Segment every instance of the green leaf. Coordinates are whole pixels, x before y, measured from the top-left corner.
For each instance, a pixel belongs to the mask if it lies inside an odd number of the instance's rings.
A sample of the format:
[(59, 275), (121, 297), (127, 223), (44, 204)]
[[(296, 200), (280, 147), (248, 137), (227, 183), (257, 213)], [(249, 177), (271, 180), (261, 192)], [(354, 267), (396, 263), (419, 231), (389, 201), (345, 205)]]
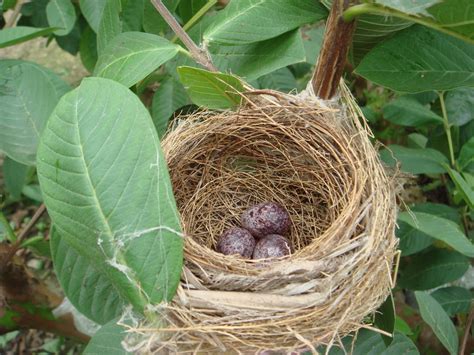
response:
[[(169, 26), (152, 4), (150, 0), (145, 0), (144, 12), (143, 19), (143, 27), (146, 32), (158, 35), (162, 35), (168, 30)], [(173, 13), (178, 5), (179, 1), (175, 0), (163, 0), (164, 5), (166, 6), (169, 11)], [(189, 0), (185, 1), (188, 2)]]
[(428, 9), (429, 14), (433, 17), (437, 25), (443, 29), (460, 35), (464, 38), (474, 42), (474, 10), (471, 0), (442, 0), (444, 1), (439, 1), (433, 6)]
[(80, 57), (82, 62), (84, 66), (89, 72), (93, 72), (98, 59), (97, 50), (97, 37), (93, 30), (92, 30), (90, 26), (87, 26), (82, 33), (80, 41)]
[(116, 36), (99, 56), (94, 75), (115, 80), (128, 87), (133, 85), (144, 78), (178, 53), (180, 47), (172, 43), (161, 37), (151, 34), (139, 32), (126, 32)]
[(80, 0), (79, 3), (81, 11), (84, 16), (92, 29), (96, 33), (98, 32), (100, 23), (102, 16), (107, 0)]
[(458, 313), (468, 313), (470, 308), (473, 297), (471, 293), (468, 289), (461, 287), (455, 286), (451, 286), (435, 290), (431, 295), (443, 308), (449, 316), (453, 316)]
[(189, 95), (194, 103), (200, 106), (217, 109), (233, 108), (241, 103), (241, 96), (239, 93), (245, 91), (242, 82), (236, 77), (231, 75), (211, 72), (201, 69), (182, 66), (177, 69), (181, 81), (187, 90)]
[(458, 88), (447, 93), (445, 101), (447, 114), (450, 124), (456, 126), (461, 126), (465, 124), (474, 119), (474, 88)]
[(106, 0), (106, 4), (104, 6), (97, 33), (97, 51), (100, 56), (102, 52), (108, 45), (112, 39), (122, 32), (122, 23), (120, 19), (121, 5), (120, 0)]
[(27, 41), (34, 38), (51, 34), (57, 29), (55, 28), (40, 28), (21, 26), (17, 26), (12, 28), (8, 28), (0, 30), (0, 48), (2, 48), (10, 46)]
[[(474, 187), (467, 182), (458, 172), (450, 168), (446, 164), (446, 168), (451, 178), (460, 194), (461, 194), (462, 198), (467, 204), (471, 210), (474, 210)], [(474, 252), (472, 256), (474, 257)]]
[(383, 107), (384, 118), (393, 123), (404, 126), (410, 126), (417, 127), (425, 124), (434, 123), (442, 124), (443, 118), (436, 114), (424, 105), (412, 98), (403, 96), (396, 99)]
[(152, 106), (152, 118), (156, 128), (159, 137), (162, 137), (166, 131), (168, 126), (169, 120), (173, 113), (178, 109), (184, 106), (190, 102), (185, 89), (181, 83), (173, 77), (169, 76), (162, 80), (153, 97)]
[(10, 9), (14, 8), (17, 2), (17, 0), (3, 0), (2, 10), (5, 12), (6, 11)]
[(28, 166), (15, 161), (8, 157), (5, 157), (3, 164), (3, 174), (5, 187), (8, 192), (13, 200), (18, 200), (21, 196), (22, 189), (25, 184), (29, 168)]
[(356, 73), (378, 84), (397, 91), (408, 92), (419, 92), (431, 90), (449, 90), (464, 86), (474, 86), (474, 45), (438, 32), (416, 25), (397, 33), (391, 38), (377, 46), (364, 57), (356, 69)]
[(422, 212), (401, 212), (398, 217), (398, 220), (402, 221), (410, 225), (414, 228), (419, 230), (434, 239), (442, 241), (460, 253), (470, 257), (474, 257), (474, 246), (464, 234), (458, 224), (455, 223), (450, 220), (426, 213)]
[(440, 0), (375, 0), (375, 3), (391, 8), (392, 8), (407, 14), (418, 15), (425, 15), (429, 16), (427, 9), (435, 4)]
[(468, 171), (474, 170), (474, 166), (472, 169), (471, 167), (474, 162), (474, 137), (472, 137), (463, 145), (460, 151), (458, 158), (458, 163), (460, 167), (460, 169), (464, 170), (465, 169), (470, 170)]
[(46, 8), (46, 12), (48, 21), (51, 27), (61, 28), (53, 32), (59, 36), (64, 36), (71, 32), (73, 28), (76, 21), (76, 14), (74, 6), (70, 0), (50, 0)]
[(183, 22), (183, 23), (187, 23), (207, 2), (207, 0), (189, 0), (185, 1), (182, 1), (179, 3), (178, 10), (180, 16)]
[(411, 209), (414, 212), (421, 212), (437, 216), (438, 217), (450, 220), (457, 224), (461, 224), (462, 220), (458, 210), (448, 205), (439, 203), (432, 203), (428, 202), (426, 203), (422, 203), (414, 205)]
[(319, 54), (322, 45), (325, 28), (324, 24), (306, 31), (303, 28), (303, 39), (305, 52), (306, 62), (310, 64), (314, 64)]
[(303, 43), (299, 30), (290, 32), (286, 33), (276, 38), (261, 42), (246, 45), (234, 46), (222, 46), (214, 45), (209, 48), (215, 65), (222, 71), (229, 71), (238, 75), (244, 77), (248, 80), (252, 80), (278, 69), (294, 63), (305, 61), (305, 55)]
[(260, 88), (271, 89), (276, 90), (287, 93), (293, 90), (297, 87), (297, 83), (295, 78), (292, 73), (289, 69), (285, 67), (277, 70), (271, 73), (261, 77), (257, 80)]
[(424, 149), (418, 149), (408, 148), (397, 145), (389, 145), (387, 149), (382, 150), (380, 153), (382, 160), (390, 166), (395, 166), (397, 159), (401, 164), (401, 170), (414, 174), (436, 174), (445, 173), (446, 170), (443, 164), (448, 163), (448, 159), (443, 154), (436, 150), (428, 148)]
[(396, 235), (400, 240), (399, 244), (399, 248), (402, 252), (402, 256), (408, 256), (416, 253), (427, 248), (433, 244), (433, 239), (429, 236), (417, 229), (406, 223), (402, 221), (398, 220), (397, 223), (399, 228), (396, 231)]
[(42, 203), (43, 201), (42, 193), (39, 185), (35, 184), (31, 184), (31, 185), (24, 186), (22, 193), (27, 197), (35, 201)]
[(304, 24), (311, 23), (321, 20), (327, 16), (327, 10), (318, 2), (311, 0), (240, 0), (238, 1), (232, 1), (221, 11), (215, 16), (213, 21), (204, 33), (203, 37), (205, 42), (209, 43), (213, 42), (227, 45), (240, 44), (238, 45), (262, 41), (275, 37), (299, 27)]
[(124, 326), (117, 324), (118, 320), (114, 319), (100, 328), (94, 335), (84, 350), (83, 355), (127, 355), (132, 354), (125, 350), (121, 344), (127, 334), (127, 330)]
[(412, 335), (413, 333), (413, 332), (408, 324), (401, 318), (397, 316), (396, 315), (395, 324), (395, 331), (399, 332), (405, 335)]
[(431, 328), (437, 337), (451, 355), (456, 355), (458, 352), (458, 338), (456, 330), (452, 322), (449, 317), (438, 302), (430, 295), (426, 292), (415, 291), (415, 296), (419, 306), (420, 313), (423, 319)]
[(142, 29), (144, 9), (144, 2), (150, 0), (134, 0), (132, 1), (127, 1), (127, 4), (125, 5), (121, 14), (121, 18), (123, 23), (123, 32), (141, 31)]
[(422, 148), (422, 149), (426, 148), (427, 143), (429, 139), (425, 136), (421, 134), (417, 133), (412, 133), (407, 135), (407, 147), (410, 148), (415, 148), (417, 149)]
[(80, 86), (62, 98), (53, 112), (43, 133), (38, 151), (37, 167), (39, 180), (48, 212), (59, 233), (75, 251), (83, 257), (115, 287), (122, 298), (133, 305), (136, 310), (142, 312), (146, 304), (169, 300), (173, 297), (179, 282), (182, 264), (182, 249), (183, 243), (180, 232), (180, 223), (165, 162), (150, 115), (137, 96), (121, 84), (104, 78), (85, 78)]
[[(375, 316), (374, 323), (378, 328), (387, 332), (393, 335), (395, 328), (395, 308), (394, 299), (391, 293), (386, 300), (379, 308)], [(390, 345), (394, 339), (390, 337), (383, 335), (382, 337), (384, 342), (386, 346)]]
[(66, 295), (75, 308), (90, 319), (99, 324), (104, 324), (117, 317), (122, 313), (125, 305), (124, 299), (120, 296), (120, 292), (104, 273), (87, 258), (78, 253), (75, 248), (71, 247), (65, 238), (59, 235), (55, 228), (51, 228), (50, 236), (51, 244), (51, 253), (55, 272), (63, 290)]
[(382, 16), (369, 14), (365, 14), (357, 17), (357, 24), (352, 41), (352, 58), (355, 65), (358, 65), (364, 56), (374, 47), (394, 34), (412, 25), (411, 22), (391, 16)]
[(5, 60), (0, 62), (0, 149), (13, 159), (25, 165), (34, 165), (38, 141), (46, 121), (62, 95), (70, 89), (68, 85), (51, 71), (36, 64), (23, 61)]
[(469, 266), (469, 259), (459, 253), (448, 251), (444, 249), (434, 249), (429, 252), (412, 256), (410, 263), (401, 270), (401, 275), (398, 282), (400, 287), (415, 290), (426, 290), (434, 288), (456, 280), (463, 276)]

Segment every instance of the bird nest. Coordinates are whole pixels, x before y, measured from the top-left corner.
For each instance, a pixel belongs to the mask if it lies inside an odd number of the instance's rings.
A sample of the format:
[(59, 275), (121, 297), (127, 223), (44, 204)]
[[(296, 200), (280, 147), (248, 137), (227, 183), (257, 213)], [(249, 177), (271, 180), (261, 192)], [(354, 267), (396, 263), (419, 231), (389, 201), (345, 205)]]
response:
[[(342, 337), (363, 327), (370, 327), (371, 317), (389, 294), (394, 282), (392, 275), (397, 243), (394, 234), (396, 211), (395, 195), (391, 178), (387, 175), (369, 138), (371, 134), (346, 87), (341, 86), (339, 100), (321, 102), (312, 95), (289, 95), (268, 91), (254, 91), (243, 95), (243, 105), (236, 111), (203, 111), (179, 118), (162, 142), (185, 235), (185, 263), (178, 292), (172, 302), (156, 307), (161, 316), (156, 323), (141, 324), (134, 328), (127, 339), (129, 349), (151, 352), (192, 353), (232, 352), (255, 353), (265, 350), (287, 351), (301, 349), (313, 350), (320, 345), (339, 346)], [(289, 238), (293, 252), (290, 256), (264, 263), (218, 253), (214, 250), (219, 235), (229, 227), (238, 226), (241, 213), (249, 207), (263, 201), (274, 201), (284, 206), (291, 216), (292, 224)]]

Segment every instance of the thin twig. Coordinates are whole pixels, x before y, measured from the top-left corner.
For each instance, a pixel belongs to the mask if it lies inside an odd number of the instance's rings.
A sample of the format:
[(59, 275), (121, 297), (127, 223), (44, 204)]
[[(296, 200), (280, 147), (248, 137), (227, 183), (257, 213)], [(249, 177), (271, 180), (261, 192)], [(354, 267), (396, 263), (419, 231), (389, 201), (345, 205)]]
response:
[(44, 204), (41, 204), (39, 208), (38, 208), (30, 221), (26, 226), (20, 233), (18, 236), (17, 244), (21, 244), (23, 240), (27, 235), (35, 224), (36, 224), (39, 219), (44, 213), (46, 209)]
[(164, 5), (161, 0), (151, 0), (153, 5), (173, 31), (183, 43), (189, 51), (194, 60), (200, 64), (208, 70), (217, 72), (218, 70), (213, 64), (210, 57), (209, 53), (196, 45), (194, 42), (184, 30), (174, 17)]
[(468, 318), (466, 322), (464, 334), (461, 343), (460, 352), (459, 350), (459, 355), (464, 355), (469, 337), (472, 324), (474, 320), (474, 304), (471, 308)]

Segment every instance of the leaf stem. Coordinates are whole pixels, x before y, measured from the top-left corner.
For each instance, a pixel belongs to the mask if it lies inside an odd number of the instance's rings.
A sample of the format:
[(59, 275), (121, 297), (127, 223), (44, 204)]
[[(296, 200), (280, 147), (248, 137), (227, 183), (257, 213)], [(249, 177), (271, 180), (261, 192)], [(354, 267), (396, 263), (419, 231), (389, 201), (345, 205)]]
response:
[(194, 60), (200, 64), (208, 70), (218, 72), (217, 68), (212, 63), (209, 53), (196, 45), (186, 32), (183, 29), (166, 7), (161, 0), (150, 0), (156, 9), (171, 28), (176, 35), (183, 43), (189, 51)]
[(7, 219), (2, 211), (0, 211), (0, 223), (4, 226), (5, 230), (7, 233), (7, 237), (10, 242), (12, 242), (12, 243), (17, 241), (17, 237), (10, 225)]
[(366, 14), (373, 14), (396, 17), (416, 23), (420, 24), (457, 38), (474, 44), (474, 39), (469, 38), (458, 33), (441, 26), (435, 22), (426, 17), (421, 17), (415, 16), (390, 8), (374, 4), (366, 3), (353, 6), (344, 11), (343, 16), (344, 21), (348, 22), (352, 21), (357, 17)]
[(438, 92), (443, 117), (444, 129), (447, 137), (450, 156), (451, 165), (454, 169), (455, 167), (455, 162), (454, 151), (451, 133), (451, 130), (447, 114), (446, 107), (444, 99), (444, 92)]
[(187, 31), (207, 13), (217, 2), (217, 0), (210, 0), (187, 22), (183, 27), (183, 31)]

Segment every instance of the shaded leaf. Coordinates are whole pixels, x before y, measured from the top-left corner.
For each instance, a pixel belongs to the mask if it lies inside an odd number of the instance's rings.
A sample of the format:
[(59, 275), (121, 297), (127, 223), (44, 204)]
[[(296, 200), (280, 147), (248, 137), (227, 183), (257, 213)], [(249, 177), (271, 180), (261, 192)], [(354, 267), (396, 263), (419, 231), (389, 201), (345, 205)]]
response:
[(449, 90), (464, 86), (474, 86), (474, 45), (452, 37), (421, 26), (415, 25), (396, 34), (391, 38), (378, 45), (364, 57), (356, 69), (356, 73), (378, 84), (394, 90), (405, 92), (419, 92), (431, 90)]
[(455, 126), (461, 126), (465, 124), (474, 119), (474, 88), (459, 88), (448, 92), (445, 99), (447, 115), (450, 123)]
[(289, 69), (285, 67), (277, 70), (271, 73), (261, 77), (257, 80), (260, 88), (271, 89), (280, 91), (285, 92), (289, 92), (293, 90), (297, 87), (297, 83), (295, 78), (292, 73)]
[(82, 62), (84, 66), (89, 72), (93, 72), (98, 59), (97, 50), (97, 38), (95, 32), (88, 25), (82, 33), (80, 41), (80, 57)]
[(312, 65), (315, 63), (320, 51), (322, 44), (325, 28), (324, 24), (315, 28), (308, 30), (303, 30), (303, 40), (305, 52), (306, 62)]
[[(457, 189), (461, 195), (463, 200), (464, 200), (471, 210), (474, 210), (474, 187), (470, 184), (456, 171), (450, 168), (446, 164), (446, 168), (449, 174)], [(474, 257), (474, 252), (472, 256)]]
[(72, 247), (68, 243), (65, 238), (61, 237), (55, 228), (51, 228), (50, 236), (51, 246), (51, 254), (53, 262), (54, 270), (63, 290), (71, 303), (80, 312), (90, 319), (99, 324), (104, 324), (118, 316), (122, 313), (126, 303), (120, 295), (120, 290), (117, 289), (115, 284), (108, 279), (106, 275), (97, 268), (90, 260), (79, 253)]
[(3, 0), (2, 10), (5, 11), (7, 11), (9, 9), (14, 8), (17, 2), (17, 0)]
[(53, 33), (59, 36), (64, 36), (71, 32), (73, 28), (76, 21), (76, 12), (71, 0), (50, 0), (46, 8), (46, 12), (48, 21), (51, 27), (60, 28)]
[(447, 169), (442, 165), (448, 162), (448, 160), (443, 154), (436, 150), (428, 148), (420, 149), (407, 148), (399, 145), (389, 145), (387, 149), (382, 150), (380, 153), (382, 160), (390, 166), (395, 166), (397, 159), (401, 164), (401, 169), (406, 172), (414, 174), (436, 174), (445, 173)]
[(185, 1), (182, 1), (179, 3), (178, 10), (183, 23), (187, 23), (207, 2), (207, 0), (189, 0)]
[(412, 98), (403, 96), (396, 99), (383, 107), (384, 118), (393, 123), (404, 126), (412, 126), (417, 127), (424, 124), (435, 123), (442, 124), (443, 118), (436, 114), (424, 105)]
[(121, 13), (121, 17), (123, 25), (123, 32), (141, 31), (142, 30), (145, 1), (150, 2), (149, 0), (132, 0), (127, 2), (123, 9)]
[(472, 137), (463, 145), (460, 151), (458, 158), (458, 163), (461, 169), (466, 169), (471, 171), (474, 170), (474, 167), (472, 167), (472, 163), (474, 163), (474, 137)]
[(318, 2), (310, 0), (240, 0), (238, 1), (232, 1), (221, 11), (214, 17), (213, 21), (203, 34), (204, 41), (209, 43), (213, 42), (227, 45), (238, 44), (245, 44), (262, 41), (275, 37), (299, 27), (304, 24), (319, 21), (327, 16), (327, 10)]
[(92, 29), (96, 34), (99, 29), (99, 25), (101, 20), (103, 11), (107, 0), (80, 0), (79, 3), (81, 12), (84, 16)]
[(426, 290), (434, 288), (459, 279), (465, 273), (469, 266), (469, 259), (459, 253), (448, 251), (444, 249), (434, 249), (429, 252), (412, 256), (412, 260), (406, 267), (402, 268), (402, 272), (398, 283), (400, 287), (415, 290)]
[(413, 332), (408, 324), (401, 318), (397, 316), (396, 315), (395, 324), (395, 331), (399, 332), (405, 335), (412, 335), (413, 333)]
[(452, 355), (456, 355), (458, 351), (458, 338), (456, 330), (452, 322), (449, 317), (438, 302), (430, 295), (426, 292), (417, 291), (415, 294), (416, 299), (418, 303), (421, 315), (423, 319), (431, 328), (437, 337), (449, 352)]
[(106, 4), (104, 6), (100, 20), (97, 32), (97, 51), (100, 56), (102, 52), (108, 45), (112, 39), (122, 32), (122, 23), (120, 19), (121, 5), (120, 0), (106, 0)]
[(471, 0), (442, 0), (444, 1), (439, 1), (433, 6), (428, 9), (429, 14), (433, 17), (437, 25), (444, 29), (458, 34), (474, 43), (474, 10)]
[(435, 4), (440, 0), (375, 0), (375, 3), (391, 8), (395, 9), (407, 14), (418, 15), (430, 15), (426, 10)]
[[(151, 33), (158, 35), (164, 34), (169, 28), (168, 24), (166, 22), (155, 8), (151, 2), (147, 0), (145, 0), (144, 8), (143, 23), (143, 27), (146, 32)], [(170, 12), (174, 12), (179, 3), (179, 0), (163, 0), (164, 4)], [(188, 2), (189, 0), (185, 1)]]
[(89, 342), (83, 353), (85, 355), (126, 355), (131, 354), (124, 349), (121, 343), (127, 334), (127, 328), (118, 324), (117, 325), (118, 319), (114, 319), (100, 328)]
[(2, 165), (3, 169), (3, 175), (5, 187), (8, 192), (13, 200), (20, 199), (22, 190), (26, 182), (27, 177), (29, 168), (28, 166), (20, 163), (13, 160), (7, 156), (4, 160)]
[(38, 142), (46, 121), (62, 95), (70, 89), (66, 83), (51, 71), (36, 64), (24, 61), (10, 60), (0, 61), (0, 149), (13, 159), (25, 165), (34, 165), (35, 161)]
[[(395, 329), (395, 308), (394, 299), (391, 293), (386, 300), (379, 308), (375, 316), (374, 323), (378, 328), (385, 331), (390, 334), (393, 334)], [(382, 335), (383, 340), (386, 346), (390, 345), (394, 339), (388, 336)]]
[(457, 251), (467, 256), (474, 257), (474, 246), (470, 240), (465, 236), (459, 225), (450, 220), (426, 213), (422, 212), (401, 212), (398, 217), (398, 220), (402, 221), (421, 231), (432, 238), (442, 241)]
[(468, 289), (461, 287), (455, 286), (451, 286), (435, 290), (431, 295), (443, 308), (449, 316), (453, 316), (458, 313), (468, 313), (470, 308), (473, 297), (471, 293)]
[(166, 166), (150, 115), (137, 96), (121, 84), (104, 78), (85, 78), (80, 86), (62, 98), (52, 114), (42, 135), (38, 153), (37, 167), (39, 180), (48, 212), (61, 237), (111, 283), (125, 301), (131, 303), (137, 311), (143, 311), (146, 304), (169, 300), (173, 297), (179, 281), (182, 264), (182, 242), (179, 219)]
[(139, 32), (128, 32), (119, 34), (115, 37), (100, 55), (94, 71), (94, 75), (115, 80), (128, 87), (143, 79), (167, 61), (172, 58), (177, 54), (181, 47), (178, 46), (161, 37), (151, 34)]
[(236, 46), (212, 46), (209, 48), (215, 65), (222, 71), (229, 71), (250, 80), (254, 80), (261, 76), (291, 64), (304, 61), (305, 57), (303, 42), (299, 30), (286, 33), (276, 38), (261, 42), (246, 45)]
[(152, 118), (159, 136), (162, 137), (166, 131), (170, 118), (175, 111), (189, 103), (190, 101), (185, 89), (181, 83), (173, 77), (167, 77), (161, 81), (161, 82), (153, 97), (152, 106)]
[(183, 66), (178, 68), (178, 73), (181, 80), (193, 102), (198, 105), (210, 108), (221, 109), (234, 107), (240, 104), (242, 96), (238, 93), (245, 91), (242, 82), (236, 77), (231, 75), (211, 72), (201, 69)]
[(414, 254), (418, 252), (427, 248), (433, 244), (433, 239), (429, 236), (405, 222), (398, 220), (397, 222), (398, 228), (396, 231), (396, 235), (399, 239), (399, 248), (402, 252), (402, 256), (406, 256)]
[(457, 224), (461, 224), (462, 220), (460, 214), (458, 210), (450, 206), (445, 204), (437, 203), (425, 202), (427, 203), (422, 203), (414, 205), (411, 209), (414, 212), (421, 212), (437, 216), (438, 217), (450, 220)]
[(2, 48), (10, 46), (27, 41), (34, 38), (47, 35), (53, 33), (57, 28), (40, 28), (21, 26), (15, 26), (17, 27), (8, 28), (0, 30), (0, 48)]

